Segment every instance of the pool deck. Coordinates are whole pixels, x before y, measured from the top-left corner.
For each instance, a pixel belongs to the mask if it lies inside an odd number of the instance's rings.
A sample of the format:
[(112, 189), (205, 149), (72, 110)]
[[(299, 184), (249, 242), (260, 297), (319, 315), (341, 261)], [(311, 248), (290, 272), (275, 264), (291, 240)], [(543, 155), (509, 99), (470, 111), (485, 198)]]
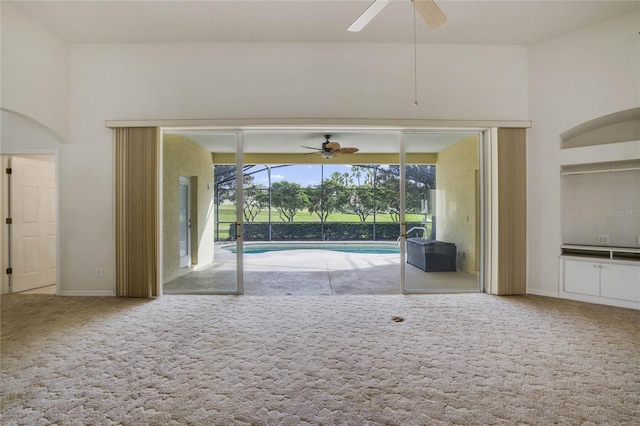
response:
[[(375, 254), (347, 253), (316, 249), (306, 249), (269, 252), (243, 255), (244, 277), (244, 294), (265, 296), (274, 295), (339, 295), (400, 294), (400, 254)], [(163, 289), (164, 293), (218, 293), (233, 292), (236, 288), (236, 263), (235, 254), (216, 246), (214, 262), (203, 268), (194, 268), (184, 275), (164, 284)], [(464, 272), (426, 272), (406, 263), (406, 286), (408, 290), (419, 292), (471, 292), (478, 291), (478, 277)]]

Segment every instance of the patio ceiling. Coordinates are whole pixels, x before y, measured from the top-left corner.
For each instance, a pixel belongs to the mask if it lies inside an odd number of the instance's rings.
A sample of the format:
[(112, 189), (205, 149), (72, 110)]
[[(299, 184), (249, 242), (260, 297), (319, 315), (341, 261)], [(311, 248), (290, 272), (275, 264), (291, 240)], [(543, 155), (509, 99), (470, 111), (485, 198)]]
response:
[[(314, 152), (302, 146), (320, 148), (325, 139), (324, 134), (330, 134), (332, 141), (338, 142), (344, 147), (357, 147), (362, 154), (393, 154), (399, 151), (400, 132), (396, 130), (342, 130), (333, 131), (329, 128), (321, 130), (249, 130), (244, 132), (244, 153), (282, 154), (306, 154)], [(453, 130), (449, 131), (434, 131), (405, 134), (407, 152), (437, 153), (477, 133), (469, 130)], [(171, 130), (167, 133), (182, 135), (212, 152), (230, 153), (235, 151), (235, 134), (228, 132), (222, 132), (204, 129), (192, 129), (190, 130)]]

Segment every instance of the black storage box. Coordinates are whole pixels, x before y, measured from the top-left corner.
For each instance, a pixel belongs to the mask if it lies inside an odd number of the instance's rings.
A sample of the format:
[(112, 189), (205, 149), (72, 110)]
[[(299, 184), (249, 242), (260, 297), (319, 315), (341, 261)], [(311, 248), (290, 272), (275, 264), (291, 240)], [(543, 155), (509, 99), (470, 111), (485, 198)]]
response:
[(427, 240), (420, 238), (411, 238), (407, 240), (407, 263), (411, 264), (427, 272), (456, 271), (456, 248), (455, 244), (433, 240)]

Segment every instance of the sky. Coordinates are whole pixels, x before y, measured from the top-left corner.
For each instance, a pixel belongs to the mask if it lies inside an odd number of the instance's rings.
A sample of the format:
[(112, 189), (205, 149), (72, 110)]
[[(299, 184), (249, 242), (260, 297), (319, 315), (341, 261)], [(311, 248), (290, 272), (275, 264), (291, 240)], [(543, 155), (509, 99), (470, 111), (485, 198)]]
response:
[[(321, 165), (293, 165), (285, 166), (271, 165), (271, 179), (272, 183), (284, 180), (297, 183), (304, 187), (311, 185), (319, 185), (322, 179)], [(324, 165), (324, 178), (327, 178), (335, 172), (343, 173), (351, 171), (351, 165)], [(251, 175), (255, 177), (254, 183), (260, 185), (268, 186), (268, 172), (265, 170), (258, 173)], [(254, 167), (251, 171), (264, 169), (265, 165), (259, 165)]]

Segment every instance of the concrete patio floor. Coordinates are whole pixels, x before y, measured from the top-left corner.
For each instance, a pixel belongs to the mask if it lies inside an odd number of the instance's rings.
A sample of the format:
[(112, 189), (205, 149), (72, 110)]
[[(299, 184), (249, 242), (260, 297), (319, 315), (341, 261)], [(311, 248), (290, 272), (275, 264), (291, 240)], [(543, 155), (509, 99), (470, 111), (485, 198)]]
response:
[[(373, 254), (345, 253), (326, 250), (307, 249), (279, 251), (245, 255), (243, 260), (244, 264), (244, 295), (340, 295), (401, 294), (400, 279), (400, 256), (396, 254)], [(226, 293), (236, 291), (236, 267), (235, 254), (216, 247), (216, 261), (202, 269), (195, 269), (163, 285), (163, 292), (167, 294), (192, 293)], [(409, 291), (422, 292), (476, 292), (479, 288), (477, 276), (462, 272), (426, 272), (406, 263), (406, 286)]]

